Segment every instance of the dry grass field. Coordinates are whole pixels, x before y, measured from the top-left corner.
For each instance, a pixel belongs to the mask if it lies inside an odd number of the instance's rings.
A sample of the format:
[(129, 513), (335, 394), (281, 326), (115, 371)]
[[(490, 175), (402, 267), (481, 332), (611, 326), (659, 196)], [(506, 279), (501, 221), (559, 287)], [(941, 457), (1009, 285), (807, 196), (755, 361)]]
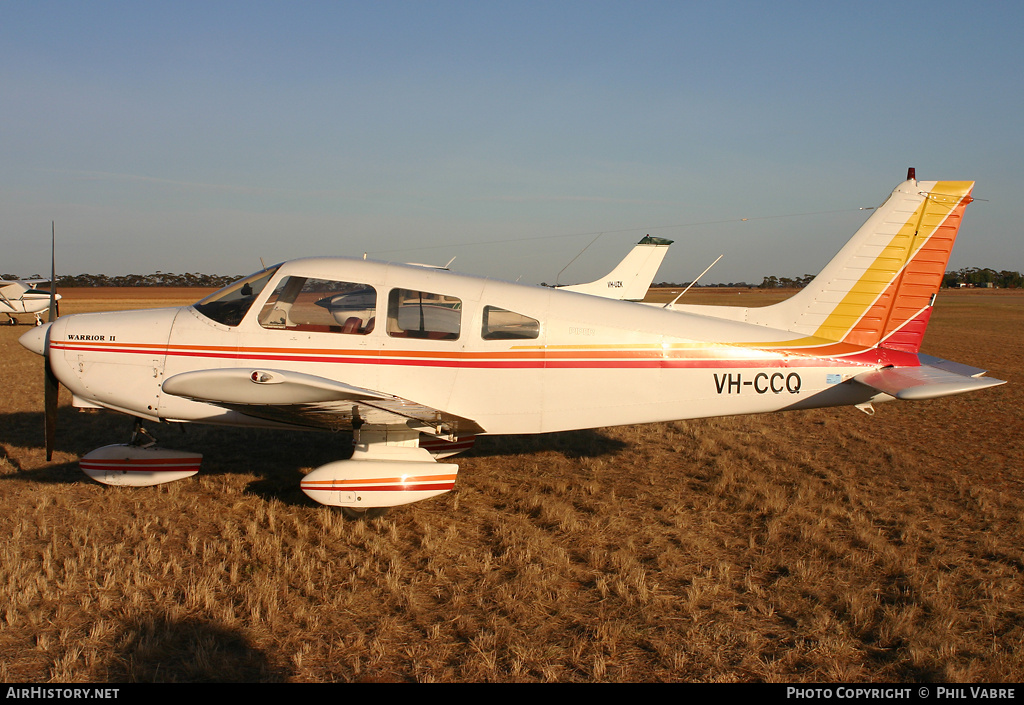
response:
[[(153, 488), (111, 488), (94, 483), (77, 469), (78, 456), (98, 446), (127, 440), (131, 421), (113, 414), (75, 412), (63, 391), (54, 462), (43, 461), (42, 361), (16, 344), (26, 327), (0, 327), (0, 579), (0, 682), (292, 681), (585, 681), (990, 682), (1024, 680), (1024, 296), (1019, 292), (941, 292), (924, 351), (983, 368), (1011, 383), (981, 393), (926, 402), (881, 404), (873, 418), (851, 408), (613, 428), (539, 436), (484, 438), (462, 459), (456, 491), (364, 522), (312, 503), (297, 489), (301, 475), (341, 454), (346, 437), (213, 428), (154, 429), (165, 445), (204, 452), (204, 471), (192, 479)], [(67, 290), (62, 312), (178, 304), (203, 295), (187, 290), (112, 292)], [(755, 291), (690, 291), (689, 303), (747, 303), (779, 296)]]

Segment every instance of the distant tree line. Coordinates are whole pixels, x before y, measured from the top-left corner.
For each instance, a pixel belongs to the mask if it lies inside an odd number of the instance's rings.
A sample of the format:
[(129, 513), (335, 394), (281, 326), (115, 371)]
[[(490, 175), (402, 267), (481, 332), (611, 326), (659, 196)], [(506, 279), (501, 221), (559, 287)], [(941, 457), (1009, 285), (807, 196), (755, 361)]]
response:
[[(754, 288), (754, 286), (745, 282), (730, 282), (728, 283), (719, 283), (697, 284), (693, 288)], [(652, 282), (651, 288), (684, 288), (690, 286), (691, 282), (687, 281), (680, 283), (676, 283), (664, 281), (660, 282)], [(541, 286), (552, 288), (556, 286), (542, 281)]]
[[(741, 281), (739, 282), (695, 284), (693, 288), (754, 288), (753, 285)], [(652, 287), (657, 288), (684, 288), (690, 286), (692, 282), (687, 281), (680, 283), (664, 282), (652, 283)]]
[(801, 277), (794, 278), (770, 276), (764, 277), (762, 283), (757, 287), (763, 289), (788, 288), (804, 288), (816, 275), (806, 274)]
[[(198, 273), (178, 274), (158, 271), (152, 274), (142, 275), (133, 274), (118, 276), (95, 274), (63, 275), (57, 277), (57, 288), (88, 287), (187, 287), (220, 288), (238, 279), (242, 275), (210, 275)], [(999, 271), (989, 268), (968, 267), (944, 273), (943, 287), (953, 288), (968, 286), (1007, 288), (1024, 288), (1024, 275), (1016, 271), (1003, 270)], [(767, 289), (781, 289), (804, 288), (816, 275), (806, 274), (799, 277), (766, 276), (756, 288)], [(755, 288), (746, 282), (728, 282), (730, 283), (696, 284), (697, 287)], [(677, 283), (662, 281), (653, 285), (659, 288), (680, 288), (689, 286), (690, 282)], [(20, 279), (15, 274), (0, 274), (0, 279), (9, 280)], [(43, 279), (42, 275), (34, 274), (26, 280)], [(551, 286), (545, 282), (541, 286)]]
[(1024, 284), (1024, 278), (1020, 272), (1005, 270), (998, 271), (988, 268), (981, 269), (973, 267), (946, 272), (943, 283), (944, 286), (952, 288), (963, 286), (985, 286), (990, 285), (1000, 288), (1021, 288)]
[[(998, 271), (988, 268), (969, 267), (953, 271), (948, 271), (944, 274), (942, 287), (955, 288), (963, 286), (990, 286), (998, 288), (1021, 288), (1024, 284), (1024, 276), (1019, 272), (1006, 270)], [(815, 276), (806, 274), (802, 277), (793, 278), (770, 276), (765, 278), (758, 287), (764, 289), (787, 288), (804, 288)]]
[[(158, 271), (152, 274), (144, 275), (133, 274), (117, 276), (98, 274), (58, 275), (57, 280), (57, 288), (96, 287), (187, 287), (220, 288), (240, 278), (240, 275), (212, 275), (197, 273), (178, 274)], [(3, 274), (0, 278), (8, 280), (20, 278), (15, 275)], [(41, 275), (35, 274), (25, 280), (44, 279)]]

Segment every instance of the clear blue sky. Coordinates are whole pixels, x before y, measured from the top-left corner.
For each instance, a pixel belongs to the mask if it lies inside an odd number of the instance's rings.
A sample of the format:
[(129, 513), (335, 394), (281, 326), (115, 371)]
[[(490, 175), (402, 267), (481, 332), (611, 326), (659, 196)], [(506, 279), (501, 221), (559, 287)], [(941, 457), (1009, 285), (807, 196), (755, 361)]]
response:
[(747, 281), (817, 272), (867, 216), (857, 207), (878, 205), (913, 165), (920, 179), (974, 179), (978, 201), (970, 207), (950, 265), (1024, 270), (1022, 172), (1024, 4), (1017, 2), (844, 3), (822, 2), (440, 2), (12, 2), (2, 5), (0, 31), (0, 273), (48, 273), (50, 221), (56, 221), (60, 273), (248, 272), (266, 263), (300, 256), (337, 254), (442, 264), (457, 255), (454, 270), (537, 283), (554, 282), (559, 270), (602, 231), (602, 235), (561, 278), (562, 284), (600, 276), (647, 232), (676, 240), (658, 279), (687, 280), (724, 252), (707, 281)]

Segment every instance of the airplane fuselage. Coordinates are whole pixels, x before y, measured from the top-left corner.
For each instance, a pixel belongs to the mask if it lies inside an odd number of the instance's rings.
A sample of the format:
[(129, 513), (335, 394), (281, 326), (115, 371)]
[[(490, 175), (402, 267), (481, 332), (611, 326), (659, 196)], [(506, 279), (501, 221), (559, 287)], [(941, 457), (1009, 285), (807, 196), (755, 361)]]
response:
[[(474, 423), (475, 427), (449, 428), (447, 432), (530, 433), (869, 402), (885, 396), (850, 381), (853, 376), (893, 362), (876, 350), (805, 340), (794, 346), (793, 334), (760, 326), (546, 288), (516, 284), (411, 266), (341, 258), (315, 258), (287, 262), (267, 277), (240, 316), (203, 305), (149, 311), (85, 314), (62, 317), (49, 330), (51, 363), (57, 378), (73, 392), (76, 405), (105, 407), (149, 419), (235, 424), (314, 424), (245, 413), (240, 407), (227, 408), (166, 393), (162, 382), (183, 373), (214, 368), (288, 370), (387, 393)], [(319, 292), (320, 322), (298, 322), (301, 292), (284, 306), (288, 288), (297, 282), (318, 282)], [(338, 281), (360, 289), (349, 310), (325, 296)], [(343, 323), (357, 320), (356, 329), (345, 332)]]

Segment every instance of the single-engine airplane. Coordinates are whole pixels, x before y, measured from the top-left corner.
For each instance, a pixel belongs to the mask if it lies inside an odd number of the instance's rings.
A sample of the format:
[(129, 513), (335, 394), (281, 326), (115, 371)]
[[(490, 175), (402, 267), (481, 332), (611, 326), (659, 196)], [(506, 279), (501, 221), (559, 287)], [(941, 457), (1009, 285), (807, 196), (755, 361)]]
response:
[[(599, 297), (575, 291), (509, 283), (417, 266), (335, 257), (297, 259), (256, 272), (188, 307), (65, 316), (22, 335), (21, 344), (44, 357), (49, 390), (59, 382), (70, 388), (75, 406), (117, 410), (147, 422), (182, 422), (352, 431), (354, 444), (352, 458), (326, 464), (305, 475), (300, 486), (315, 501), (354, 513), (418, 501), (453, 489), (459, 466), (434, 459), (462, 451), (475, 434), (526, 434), (705, 417), (851, 405), (872, 413), (874, 403), (896, 399), (929, 399), (1002, 385), (978, 369), (918, 353), (973, 181), (917, 181), (913, 169), (817, 277), (793, 298), (765, 308), (648, 305)], [(140, 430), (131, 443), (101, 448), (81, 458), (82, 469), (107, 484), (149, 485), (187, 477), (198, 471), (199, 455), (156, 447)], [(52, 450), (56, 394), (46, 404), (48, 458)]]
[[(41, 314), (48, 309), (50, 302), (50, 291), (38, 288), (43, 284), (49, 283), (48, 280), (30, 280), (0, 280), (0, 313), (7, 314), (9, 325), (17, 325), (16, 315), (33, 315), (37, 326), (42, 324)], [(55, 295), (56, 300), (60, 299), (60, 295)]]

